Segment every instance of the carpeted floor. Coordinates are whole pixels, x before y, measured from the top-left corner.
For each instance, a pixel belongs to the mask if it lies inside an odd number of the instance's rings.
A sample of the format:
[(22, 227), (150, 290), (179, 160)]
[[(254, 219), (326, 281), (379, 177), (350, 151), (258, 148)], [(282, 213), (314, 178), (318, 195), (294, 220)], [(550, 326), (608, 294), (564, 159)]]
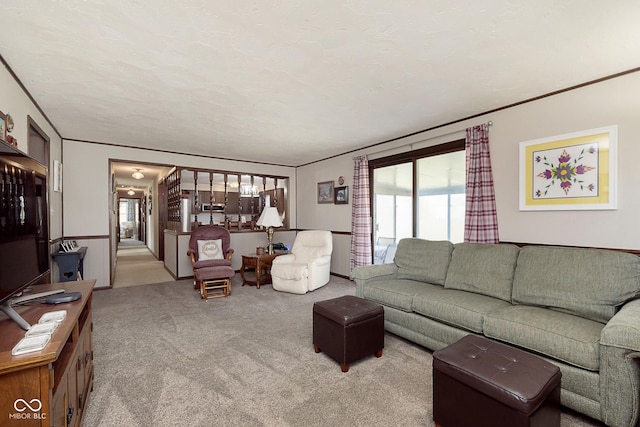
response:
[[(84, 426), (379, 426), (431, 426), (431, 352), (391, 334), (386, 334), (384, 354), (381, 358), (369, 357), (351, 365), (349, 373), (342, 373), (338, 364), (322, 353), (314, 353), (312, 343), (312, 308), (314, 302), (356, 292), (351, 281), (333, 277), (330, 284), (306, 295), (296, 295), (273, 291), (270, 285), (260, 287), (240, 287), (236, 276), (231, 297), (202, 301), (189, 280), (98, 291), (94, 292), (94, 353), (95, 375), (94, 388), (84, 415)], [(562, 416), (562, 427), (599, 426), (596, 422), (566, 410)]]
[(113, 288), (117, 288), (160, 283), (173, 280), (172, 276), (164, 267), (164, 262), (157, 260), (148, 248), (140, 241), (132, 239), (123, 239), (118, 243), (117, 258), (114, 279)]

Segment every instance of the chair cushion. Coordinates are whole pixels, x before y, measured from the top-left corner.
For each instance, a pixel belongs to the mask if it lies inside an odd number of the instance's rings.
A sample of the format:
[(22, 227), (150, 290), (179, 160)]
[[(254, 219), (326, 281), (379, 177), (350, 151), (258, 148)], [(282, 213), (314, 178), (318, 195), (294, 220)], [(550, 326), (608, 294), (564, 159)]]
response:
[(208, 259), (210, 260), (205, 260), (197, 261), (193, 266), (194, 269), (197, 269), (209, 267), (226, 266), (231, 266), (231, 260), (225, 259)]
[(298, 280), (308, 277), (308, 269), (307, 264), (280, 264), (277, 269), (272, 268), (271, 273), (273, 277), (277, 277), (281, 279), (290, 280)]
[(197, 240), (198, 248), (198, 261), (205, 260), (219, 259), (223, 259), (224, 257), (221, 238), (214, 240)]
[(219, 266), (215, 267), (208, 267), (199, 269), (195, 271), (196, 280), (209, 280), (225, 278), (229, 278), (233, 277), (235, 273), (232, 267), (228, 266)]

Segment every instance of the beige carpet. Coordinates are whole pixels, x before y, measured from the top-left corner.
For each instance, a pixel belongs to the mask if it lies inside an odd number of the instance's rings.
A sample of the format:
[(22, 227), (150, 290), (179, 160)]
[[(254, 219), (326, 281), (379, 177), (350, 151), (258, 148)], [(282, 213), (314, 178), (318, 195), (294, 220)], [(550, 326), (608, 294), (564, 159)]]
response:
[(118, 246), (114, 283), (112, 288), (117, 288), (166, 282), (174, 280), (164, 267), (163, 261), (157, 260), (146, 246), (142, 242), (131, 239), (122, 239)]
[[(386, 334), (384, 354), (381, 358), (369, 357), (353, 364), (348, 373), (342, 373), (338, 364), (323, 353), (314, 353), (312, 343), (312, 308), (314, 302), (356, 292), (352, 282), (333, 277), (330, 284), (304, 296), (273, 291), (269, 284), (260, 288), (239, 286), (239, 275), (235, 276), (231, 297), (202, 301), (189, 280), (150, 285), (95, 291), (93, 303), (95, 383), (84, 418), (84, 426), (397, 426), (433, 426), (431, 415), (431, 352), (391, 334)], [(562, 427), (599, 426), (596, 422), (565, 409), (562, 416)]]

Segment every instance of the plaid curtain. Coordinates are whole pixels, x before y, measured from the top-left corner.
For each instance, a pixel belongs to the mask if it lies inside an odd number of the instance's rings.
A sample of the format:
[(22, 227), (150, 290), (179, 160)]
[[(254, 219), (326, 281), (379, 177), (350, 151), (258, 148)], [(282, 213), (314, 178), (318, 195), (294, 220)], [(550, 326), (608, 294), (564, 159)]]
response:
[(487, 123), (466, 129), (466, 205), (464, 242), (499, 243), (497, 217), (489, 148), (489, 127)]
[(351, 239), (350, 264), (350, 272), (356, 267), (363, 265), (368, 265), (372, 263), (371, 232), (370, 191), (369, 176), (368, 157), (365, 155), (354, 158), (353, 192), (352, 199), (352, 216)]

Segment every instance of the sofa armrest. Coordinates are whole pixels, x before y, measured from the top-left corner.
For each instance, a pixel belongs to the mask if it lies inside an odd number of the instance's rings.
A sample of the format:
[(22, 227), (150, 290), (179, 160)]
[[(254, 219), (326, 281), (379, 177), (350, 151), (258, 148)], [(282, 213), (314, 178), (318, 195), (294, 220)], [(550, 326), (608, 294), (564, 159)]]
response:
[(310, 260), (308, 264), (310, 269), (317, 267), (329, 265), (331, 261), (331, 257), (329, 254), (328, 256), (324, 256), (316, 258)]
[(357, 267), (352, 271), (351, 278), (355, 281), (381, 280), (393, 278), (397, 275), (398, 268), (395, 264), (392, 263), (388, 264), (380, 264), (361, 266)]
[(195, 264), (196, 260), (195, 257), (196, 255), (194, 250), (190, 249), (189, 249), (187, 253), (191, 261), (192, 265)]
[(602, 331), (600, 341), (601, 345), (626, 349), (631, 350), (636, 352), (640, 352), (640, 299), (631, 301), (624, 305), (616, 315), (610, 319)]
[(355, 267), (350, 277), (356, 282), (356, 296), (360, 297), (364, 297), (364, 289), (368, 283), (384, 280), (390, 280), (397, 277), (398, 268), (396, 264), (393, 263), (389, 264), (379, 264)]
[(600, 396), (605, 396), (601, 401), (601, 419), (606, 425), (617, 426), (635, 426), (639, 419), (639, 412), (638, 397), (640, 393), (640, 300), (633, 300), (624, 305), (618, 313), (612, 317), (603, 329), (600, 338)]

